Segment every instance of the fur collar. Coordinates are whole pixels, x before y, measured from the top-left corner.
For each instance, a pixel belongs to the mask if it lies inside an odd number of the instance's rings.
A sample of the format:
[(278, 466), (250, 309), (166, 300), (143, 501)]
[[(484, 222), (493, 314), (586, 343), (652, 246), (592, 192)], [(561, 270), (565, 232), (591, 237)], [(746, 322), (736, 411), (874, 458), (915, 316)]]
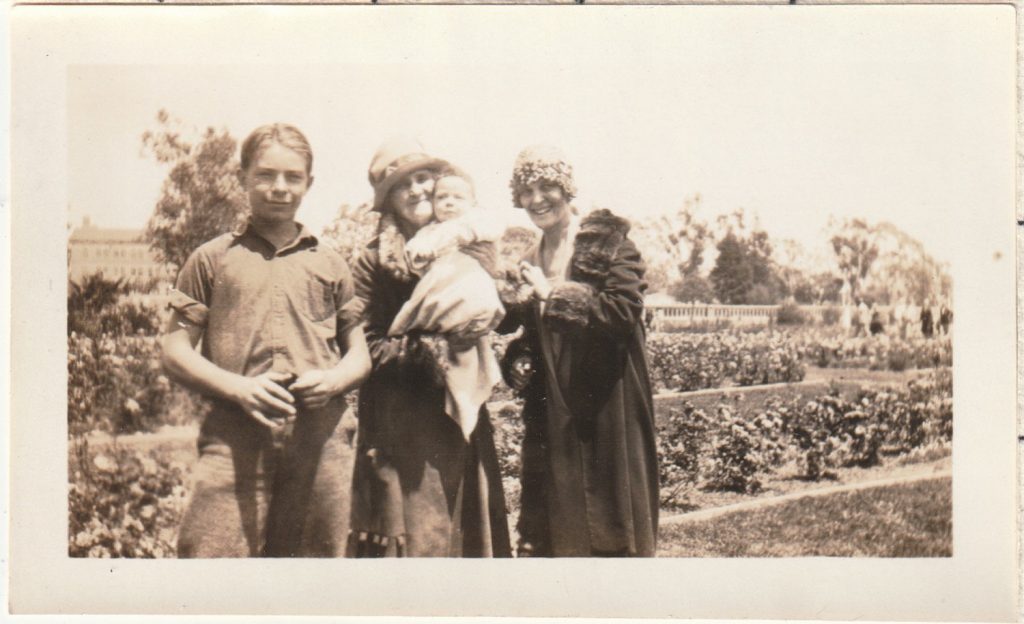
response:
[(615, 215), (608, 209), (599, 209), (586, 216), (582, 221), (574, 242), (573, 254), (570, 263), (570, 279), (592, 283), (601, 283), (607, 275), (613, 261), (622, 243), (630, 230), (630, 221)]
[(380, 264), (386, 270), (389, 275), (402, 282), (410, 281), (414, 277), (410, 270), (405, 257), (405, 239), (391, 214), (384, 214), (380, 220), (378, 228), (378, 247)]

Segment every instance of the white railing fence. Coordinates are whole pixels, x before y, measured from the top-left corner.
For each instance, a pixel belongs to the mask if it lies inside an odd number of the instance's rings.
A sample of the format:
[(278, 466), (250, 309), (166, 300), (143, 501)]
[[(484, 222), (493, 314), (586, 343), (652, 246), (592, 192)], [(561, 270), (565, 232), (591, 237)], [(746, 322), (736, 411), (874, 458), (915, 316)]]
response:
[[(741, 305), (681, 303), (679, 304), (650, 304), (645, 307), (652, 314), (654, 323), (666, 322), (686, 324), (690, 322), (694, 323), (724, 321), (735, 323), (760, 324), (775, 324), (780, 305)], [(825, 309), (837, 307), (825, 305), (800, 305), (800, 310), (811, 320), (821, 322)]]

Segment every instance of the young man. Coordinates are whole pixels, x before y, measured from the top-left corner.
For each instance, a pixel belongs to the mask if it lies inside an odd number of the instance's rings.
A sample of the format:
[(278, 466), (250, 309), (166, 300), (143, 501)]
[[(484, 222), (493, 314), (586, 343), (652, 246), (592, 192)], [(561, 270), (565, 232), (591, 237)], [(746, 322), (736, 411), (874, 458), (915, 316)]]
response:
[(240, 178), (250, 203), (251, 216), (246, 226), (200, 246), (182, 267), (170, 304), (173, 312), (163, 344), (165, 370), (178, 381), (212, 398), (212, 409), (202, 424), (192, 499), (179, 533), (178, 549), (180, 557), (343, 556), (349, 529), (349, 496), (353, 458), (354, 418), (346, 407), (344, 393), (359, 384), (369, 371), (370, 360), (361, 327), (340, 314), (353, 292), (352, 278), (344, 260), (293, 219), (302, 199), (311, 184), (312, 155), (306, 138), (294, 127), (278, 124), (257, 128), (242, 145)]

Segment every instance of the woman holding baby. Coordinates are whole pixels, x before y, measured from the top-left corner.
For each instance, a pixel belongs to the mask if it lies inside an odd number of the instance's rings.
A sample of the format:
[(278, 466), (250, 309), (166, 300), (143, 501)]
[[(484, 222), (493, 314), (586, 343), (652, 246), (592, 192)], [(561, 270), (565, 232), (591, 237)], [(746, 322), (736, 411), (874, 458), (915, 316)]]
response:
[[(418, 237), (420, 251), (446, 247), (472, 247), (465, 228), (432, 228), (455, 207), (442, 196), (472, 193), (468, 180), (446, 161), (429, 156), (417, 141), (398, 139), (383, 144), (370, 163), (369, 176), (375, 194), (374, 209), (382, 213), (378, 233), (353, 269), (356, 295), (345, 313), (362, 319), (372, 360), (372, 372), (360, 390), (358, 443), (352, 495), (353, 509), (349, 556), (431, 556), (498, 557), (511, 555), (505, 506), (493, 436), (480, 387), (491, 387), (499, 373), (484, 337), (504, 314), (496, 295), (461, 303), (473, 311), (457, 328), (441, 325), (453, 316), (443, 314), (424, 287), (439, 291), (485, 264), (485, 258), (438, 257), (430, 271), (417, 265), (424, 255), (407, 253), (406, 245)], [(435, 187), (440, 177), (451, 178), (435, 199)], [(462, 381), (465, 392), (452, 394), (453, 378)], [(439, 338), (439, 327), (452, 339)], [(469, 278), (488, 280), (487, 274)]]
[(501, 331), (523, 326), (524, 334), (509, 346), (502, 366), (507, 380), (525, 399), (523, 414), (525, 437), (522, 449), (522, 508), (519, 523), (519, 556), (653, 556), (656, 548), (659, 490), (652, 391), (646, 364), (643, 318), (644, 265), (636, 247), (628, 238), (629, 223), (606, 210), (597, 210), (580, 219), (571, 203), (576, 193), (573, 169), (558, 149), (538, 145), (521, 151), (515, 163), (511, 184), (514, 206), (523, 209), (542, 232), (541, 241), (526, 253), (521, 268), (523, 278), (533, 287), (534, 300), (526, 306), (510, 307)]

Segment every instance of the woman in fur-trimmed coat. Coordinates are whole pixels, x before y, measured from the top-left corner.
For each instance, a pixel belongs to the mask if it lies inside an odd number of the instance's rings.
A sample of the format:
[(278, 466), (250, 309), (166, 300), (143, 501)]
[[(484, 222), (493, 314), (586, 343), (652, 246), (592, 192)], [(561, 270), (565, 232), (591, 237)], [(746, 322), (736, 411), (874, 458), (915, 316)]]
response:
[(504, 377), (525, 397), (521, 516), (518, 523), (520, 556), (654, 556), (656, 547), (659, 489), (652, 391), (647, 369), (643, 320), (644, 266), (637, 248), (628, 238), (629, 223), (606, 210), (598, 210), (579, 221), (570, 203), (575, 194), (571, 168), (557, 149), (542, 146), (525, 149), (517, 158), (512, 184), (514, 201), (543, 232), (540, 242), (525, 255), (521, 268), (524, 279), (534, 286), (535, 302), (521, 309), (511, 309), (502, 330), (523, 326), (525, 334), (510, 345), (503, 362)]

